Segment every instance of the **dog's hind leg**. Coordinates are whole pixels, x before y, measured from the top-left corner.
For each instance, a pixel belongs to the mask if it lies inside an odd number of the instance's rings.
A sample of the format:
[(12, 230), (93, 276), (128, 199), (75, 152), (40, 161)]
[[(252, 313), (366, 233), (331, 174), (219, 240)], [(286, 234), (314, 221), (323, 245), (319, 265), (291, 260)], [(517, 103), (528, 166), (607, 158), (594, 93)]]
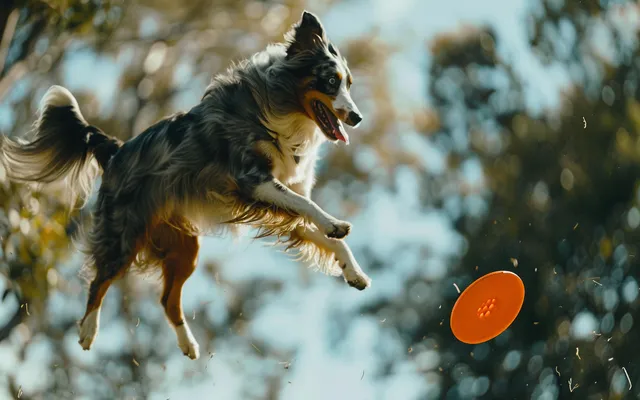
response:
[(162, 263), (164, 286), (161, 302), (168, 320), (176, 332), (178, 347), (182, 350), (183, 354), (194, 360), (199, 357), (199, 346), (186, 322), (182, 306), (182, 291), (185, 283), (195, 270), (199, 251), (199, 240), (197, 236), (190, 235), (168, 225), (162, 225), (154, 230), (152, 241), (155, 253), (162, 256)]
[(135, 254), (123, 262), (96, 263), (96, 275), (90, 284), (85, 314), (79, 324), (79, 342), (84, 350), (89, 350), (98, 333), (99, 327), (101, 306), (105, 296), (110, 286), (117, 278), (121, 277), (133, 260)]
[(137, 255), (144, 237), (147, 220), (139, 217), (142, 213), (135, 207), (113, 207), (112, 199), (102, 192), (99, 194), (97, 209), (94, 215), (94, 225), (88, 238), (89, 252), (91, 256), (91, 263), (95, 268), (96, 273), (89, 287), (88, 297), (85, 314), (79, 324), (79, 342), (84, 350), (89, 350), (98, 333), (100, 320), (100, 312), (103, 300), (111, 284), (117, 279), (122, 277)]
[(351, 286), (359, 290), (363, 290), (371, 286), (371, 279), (363, 272), (352, 253), (346, 241), (328, 238), (314, 227), (306, 226), (298, 226), (293, 234), (298, 236), (302, 240), (311, 242), (317, 246), (330, 252), (334, 253), (336, 259), (339, 263), (342, 270), (345, 281)]
[(79, 324), (79, 343), (84, 350), (89, 350), (97, 335), (99, 328), (100, 312), (103, 300), (106, 294), (108, 289), (116, 277), (103, 273), (103, 269), (98, 269), (98, 273), (90, 284), (88, 299), (84, 316)]

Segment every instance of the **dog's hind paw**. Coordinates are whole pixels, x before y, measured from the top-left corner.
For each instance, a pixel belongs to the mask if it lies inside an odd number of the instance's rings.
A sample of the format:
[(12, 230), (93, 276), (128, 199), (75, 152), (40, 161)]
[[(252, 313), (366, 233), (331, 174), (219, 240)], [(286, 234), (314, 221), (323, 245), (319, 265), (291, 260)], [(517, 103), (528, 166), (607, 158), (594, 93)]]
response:
[(79, 329), (79, 340), (78, 342), (84, 350), (90, 350), (91, 346), (95, 339), (98, 333), (99, 325), (99, 320), (100, 314), (99, 310), (94, 310), (86, 316), (80, 324)]
[(182, 324), (182, 325), (175, 327), (175, 329), (178, 341), (178, 347), (182, 350), (183, 354), (193, 360), (198, 359), (200, 355), (199, 346), (186, 323)]
[(82, 335), (78, 341), (78, 342), (85, 351), (86, 351), (90, 350), (92, 344), (94, 340), (94, 338), (92, 337), (82, 337)]
[(326, 237), (334, 239), (342, 239), (350, 233), (352, 225), (348, 222), (344, 221), (336, 220), (331, 223), (331, 224), (326, 233)]
[(181, 345), (180, 346), (181, 349), (184, 355), (188, 357), (193, 360), (197, 360), (198, 359), (200, 354), (199, 350), (199, 346), (197, 342), (192, 342), (194, 343), (188, 343)]

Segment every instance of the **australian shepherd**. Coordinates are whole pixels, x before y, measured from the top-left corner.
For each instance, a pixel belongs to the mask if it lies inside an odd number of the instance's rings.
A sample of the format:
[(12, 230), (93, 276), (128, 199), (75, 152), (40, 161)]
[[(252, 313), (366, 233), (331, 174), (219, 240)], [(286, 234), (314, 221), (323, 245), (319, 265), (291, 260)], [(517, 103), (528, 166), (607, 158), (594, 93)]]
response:
[(27, 140), (2, 139), (2, 161), (10, 178), (17, 181), (41, 184), (64, 182), (75, 201), (78, 197), (86, 201), (97, 178), (102, 175), (91, 226), (84, 240), (91, 280), (85, 314), (79, 322), (79, 344), (88, 351), (98, 334), (101, 304), (110, 285), (133, 265), (140, 268), (157, 267), (162, 271), (164, 287), (161, 299), (168, 320), (176, 332), (179, 349), (191, 359), (199, 358), (199, 347), (184, 317), (181, 297), (184, 284), (196, 267), (199, 248), (199, 236), (216, 229), (234, 229), (244, 225), (258, 229), (257, 237), (271, 236), (325, 273), (342, 276), (349, 285), (360, 290), (370, 287), (370, 280), (361, 269), (344, 239), (350, 233), (351, 225), (330, 215), (310, 199), (319, 147), (324, 141), (350, 143), (343, 123), (355, 128), (363, 118), (349, 93), (353, 80), (345, 59), (327, 37), (319, 18), (307, 11), (285, 36), (284, 43), (271, 45), (212, 79), (199, 103), (187, 112), (180, 112), (162, 119), (137, 136), (123, 143), (85, 120), (73, 95), (64, 87), (52, 86), (44, 96), (32, 137)]

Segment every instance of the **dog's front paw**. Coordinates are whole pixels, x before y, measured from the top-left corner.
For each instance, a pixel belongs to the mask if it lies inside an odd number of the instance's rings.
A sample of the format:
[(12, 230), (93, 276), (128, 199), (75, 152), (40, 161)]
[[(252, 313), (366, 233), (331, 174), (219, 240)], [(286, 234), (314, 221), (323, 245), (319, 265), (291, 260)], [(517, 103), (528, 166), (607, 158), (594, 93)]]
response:
[(342, 267), (343, 269), (343, 276), (348, 285), (357, 289), (361, 291), (371, 286), (371, 280), (359, 267), (355, 268), (346, 264)]
[(346, 277), (345, 279), (349, 286), (353, 287), (361, 291), (371, 286), (371, 279), (367, 276), (363, 274), (360, 276), (358, 276), (350, 280), (346, 280)]
[(328, 238), (337, 239), (342, 239), (350, 233), (352, 225), (349, 222), (337, 220), (333, 220), (330, 224), (325, 233)]
[(183, 324), (175, 328), (177, 336), (178, 342), (178, 347), (182, 350), (183, 354), (193, 360), (198, 359), (200, 354), (199, 350), (199, 346), (186, 323)]

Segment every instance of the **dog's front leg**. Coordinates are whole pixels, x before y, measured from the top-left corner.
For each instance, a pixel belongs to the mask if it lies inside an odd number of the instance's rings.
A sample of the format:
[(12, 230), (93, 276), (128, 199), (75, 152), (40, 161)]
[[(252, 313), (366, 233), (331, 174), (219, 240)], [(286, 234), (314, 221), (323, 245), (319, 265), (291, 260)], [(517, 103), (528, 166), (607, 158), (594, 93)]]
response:
[(273, 179), (264, 183), (260, 184), (254, 189), (253, 196), (256, 200), (263, 201), (294, 212), (308, 219), (316, 225), (329, 238), (341, 239), (348, 235), (351, 228), (351, 224), (345, 221), (341, 221), (330, 215), (323, 210), (314, 202), (310, 199), (299, 194), (288, 188), (276, 179)]
[(304, 240), (311, 242), (317, 246), (325, 249), (333, 253), (342, 270), (345, 281), (351, 286), (359, 290), (363, 290), (367, 288), (371, 285), (371, 279), (363, 272), (352, 253), (346, 241), (331, 239), (324, 236), (314, 227), (300, 225), (294, 233)]

